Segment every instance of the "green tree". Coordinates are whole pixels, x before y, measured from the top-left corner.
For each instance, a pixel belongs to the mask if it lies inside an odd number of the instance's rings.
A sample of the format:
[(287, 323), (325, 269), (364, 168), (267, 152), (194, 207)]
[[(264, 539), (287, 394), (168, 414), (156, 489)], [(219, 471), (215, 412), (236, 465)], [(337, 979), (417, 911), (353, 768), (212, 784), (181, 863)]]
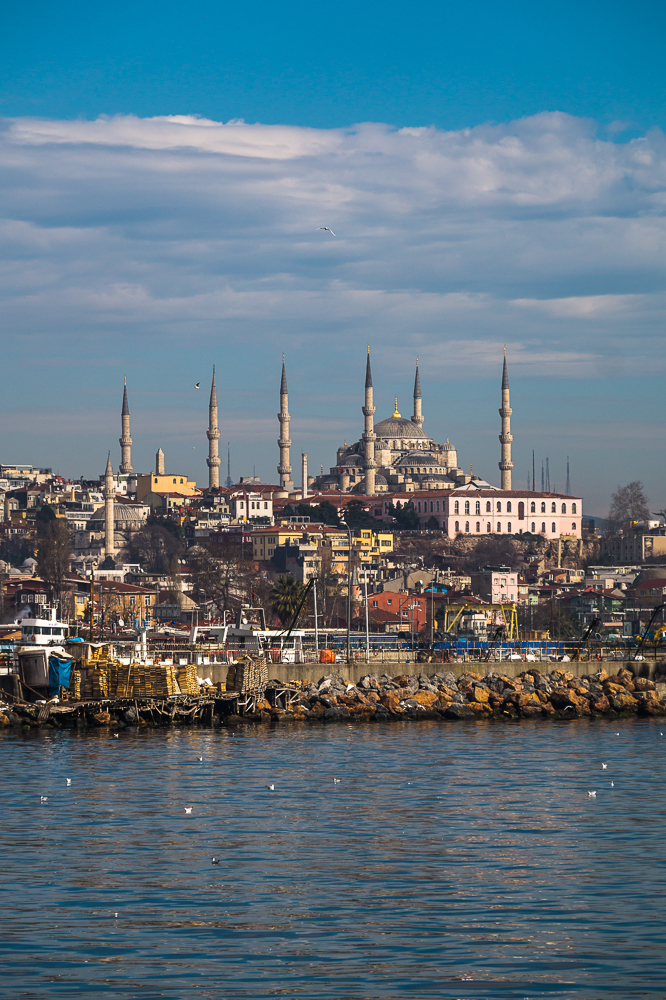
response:
[(274, 586), (271, 596), (271, 609), (278, 617), (284, 629), (291, 624), (304, 594), (305, 586), (289, 573), (280, 577)]
[(418, 530), (420, 526), (418, 517), (411, 502), (407, 502), (402, 506), (399, 500), (396, 506), (391, 503), (388, 510), (389, 514), (393, 517), (399, 530)]
[(344, 507), (344, 518), (346, 522), (352, 529), (366, 528), (374, 528), (375, 524), (374, 520), (366, 510), (362, 502), (358, 500), (352, 500)]
[(425, 527), (429, 530), (440, 530), (440, 525), (436, 517), (433, 514), (426, 523)]

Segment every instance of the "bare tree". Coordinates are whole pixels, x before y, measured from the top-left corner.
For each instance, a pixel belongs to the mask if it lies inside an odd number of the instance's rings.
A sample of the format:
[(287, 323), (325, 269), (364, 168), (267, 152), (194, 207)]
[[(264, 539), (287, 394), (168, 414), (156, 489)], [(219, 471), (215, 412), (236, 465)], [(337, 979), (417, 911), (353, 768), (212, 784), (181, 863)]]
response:
[(250, 603), (258, 582), (254, 564), (246, 558), (241, 541), (238, 536), (226, 532), (204, 540), (188, 552), (188, 561), (192, 567), (194, 590), (200, 600), (203, 596), (214, 603), (219, 612), (236, 610), (240, 603)]
[(648, 520), (650, 516), (648, 502), (643, 485), (641, 481), (633, 481), (625, 486), (618, 486), (617, 490), (612, 494), (609, 515), (609, 519), (616, 528), (628, 527), (632, 521)]
[(61, 519), (53, 519), (42, 529), (38, 544), (37, 555), (37, 572), (51, 590), (52, 598), (61, 602), (66, 586), (71, 555), (71, 549), (69, 532), (66, 523)]

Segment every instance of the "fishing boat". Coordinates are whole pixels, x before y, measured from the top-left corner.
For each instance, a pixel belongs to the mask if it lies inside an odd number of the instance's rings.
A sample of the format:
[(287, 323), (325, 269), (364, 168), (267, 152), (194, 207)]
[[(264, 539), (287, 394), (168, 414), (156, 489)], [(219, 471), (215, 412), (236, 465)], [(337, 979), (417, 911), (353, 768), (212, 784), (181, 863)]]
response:
[(45, 607), (42, 616), (24, 618), (21, 622), (21, 639), (16, 651), (19, 677), (27, 700), (31, 697), (45, 698), (58, 693), (59, 686), (68, 687), (69, 682), (72, 658), (65, 648), (69, 632), (69, 625), (57, 619), (57, 604)]

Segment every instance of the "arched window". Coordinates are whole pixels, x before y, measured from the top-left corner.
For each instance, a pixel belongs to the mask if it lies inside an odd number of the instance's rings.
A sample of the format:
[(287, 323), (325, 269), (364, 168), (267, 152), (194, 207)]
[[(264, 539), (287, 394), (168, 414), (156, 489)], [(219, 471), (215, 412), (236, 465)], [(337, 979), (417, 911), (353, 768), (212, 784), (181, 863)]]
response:
[(454, 512), (455, 514), (459, 514), (459, 502), (457, 499), (454, 503)]
[(434, 509), (434, 506), (433, 501), (430, 501), (430, 512), (432, 513)]
[(418, 501), (418, 511), (420, 514), (421, 510), (421, 503), (422, 502)]
[(475, 504), (475, 512), (478, 516), (481, 512), (481, 506), (480, 501), (477, 500)]
[(440, 502), (438, 499), (436, 502), (436, 511), (439, 512), (440, 510)]
[(556, 513), (556, 502), (553, 501), (551, 505), (551, 513)]
[(541, 512), (544, 513), (546, 512), (546, 504), (547, 503), (543, 502), (541, 504)]
[(491, 501), (487, 501), (486, 504), (486, 512), (491, 512), (492, 510), (492, 506)]
[(577, 507), (576, 503), (572, 503), (571, 513), (576, 514), (577, 512)]
[(541, 531), (541, 532), (545, 534), (546, 532), (546, 526), (545, 522), (542, 522)]
[(561, 508), (561, 512), (562, 514), (566, 514), (567, 512), (566, 507), (566, 503), (562, 503)]
[(491, 522), (487, 522), (487, 533), (491, 533), (492, 528), (491, 526)]
[(460, 530), (459, 523), (457, 520), (455, 523), (455, 531), (457, 534)]
[(465, 501), (464, 510), (464, 512), (467, 516), (470, 512), (470, 504), (469, 499)]
[(532, 501), (530, 505), (530, 511), (531, 513), (535, 513), (536, 511), (536, 505), (534, 501)]
[(476, 524), (476, 532), (479, 533), (480, 531), (480, 522), (477, 521)]
[(469, 524), (468, 520), (465, 524), (465, 532), (468, 533), (469, 533)]
[(536, 533), (536, 527), (535, 522), (532, 522), (531, 527), (531, 531), (532, 533)]
[(499, 522), (497, 522), (497, 532), (500, 533), (501, 533), (502, 528), (501, 527), (501, 523)]
[(176, 478), (173, 478), (173, 484), (176, 484), (176, 480), (177, 482)]
[(498, 513), (500, 513), (502, 508), (501, 506), (501, 502), (498, 501), (496, 505), (496, 509)]
[(520, 501), (518, 505), (518, 516), (519, 520), (524, 520), (525, 514), (525, 507), (524, 502)]
[(572, 530), (575, 531), (576, 531), (576, 522), (572, 522)]
[(554, 535), (556, 532), (556, 525), (554, 521), (552, 524), (551, 530)]
[(507, 513), (511, 513), (512, 511), (512, 505), (511, 501), (508, 501), (506, 505), (506, 509)]
[(508, 522), (507, 527), (507, 532), (510, 533), (511, 533), (511, 522)]

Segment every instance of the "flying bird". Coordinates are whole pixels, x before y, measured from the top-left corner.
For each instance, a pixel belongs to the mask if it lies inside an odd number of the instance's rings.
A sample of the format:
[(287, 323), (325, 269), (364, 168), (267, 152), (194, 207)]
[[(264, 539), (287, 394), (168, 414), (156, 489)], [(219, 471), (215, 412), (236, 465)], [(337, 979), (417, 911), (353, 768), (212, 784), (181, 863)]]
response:
[(118, 733), (114, 733), (113, 736), (114, 739), (118, 739), (119, 738), (119, 734)]
[(197, 382), (194, 387), (196, 388), (194, 389), (199, 389), (200, 387), (200, 382)]
[(333, 781), (335, 784), (340, 783), (340, 780), (342, 779), (334, 778)]
[(203, 758), (204, 757), (200, 756), (197, 758), (199, 762), (203, 762)]
[(602, 769), (607, 769), (607, 765), (606, 763), (602, 763)]
[(268, 790), (275, 790), (275, 785), (273, 784), (269, 784), (265, 786)]
[(69, 787), (71, 784), (71, 779), (69, 778), (66, 779), (66, 783)]
[(611, 781), (611, 787), (614, 787), (614, 783), (615, 782)]
[(333, 235), (333, 236), (337, 235), (328, 227), (324, 226), (322, 227), (318, 227), (318, 231), (320, 230), (327, 231)]
[(588, 791), (588, 796), (591, 797), (596, 797), (596, 791)]
[(191, 814), (192, 812), (192, 807), (184, 807), (184, 812), (187, 814)]

